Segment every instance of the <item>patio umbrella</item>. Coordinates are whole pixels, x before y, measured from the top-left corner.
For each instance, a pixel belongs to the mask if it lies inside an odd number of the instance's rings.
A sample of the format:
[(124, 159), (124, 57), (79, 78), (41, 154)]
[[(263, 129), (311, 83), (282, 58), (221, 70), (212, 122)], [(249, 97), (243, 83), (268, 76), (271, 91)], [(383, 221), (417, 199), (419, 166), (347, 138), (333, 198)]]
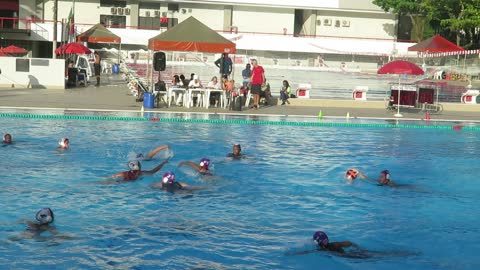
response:
[(2, 49), (2, 52), (8, 54), (24, 54), (28, 53), (28, 51), (22, 48), (18, 47), (14, 45), (11, 45), (7, 47)]
[(83, 45), (79, 43), (68, 43), (58, 47), (55, 51), (55, 52), (57, 55), (62, 54), (90, 54), (91, 52), (88, 48)]
[(402, 73), (403, 74), (414, 75), (423, 75), (424, 71), (414, 63), (408, 61), (400, 60), (396, 60), (398, 61), (393, 61), (386, 64), (377, 71), (378, 74), (398, 74), (399, 76), (399, 85), (397, 105), (397, 114), (393, 115), (396, 117), (403, 117), (400, 113), (400, 86), (401, 82), (400, 82)]

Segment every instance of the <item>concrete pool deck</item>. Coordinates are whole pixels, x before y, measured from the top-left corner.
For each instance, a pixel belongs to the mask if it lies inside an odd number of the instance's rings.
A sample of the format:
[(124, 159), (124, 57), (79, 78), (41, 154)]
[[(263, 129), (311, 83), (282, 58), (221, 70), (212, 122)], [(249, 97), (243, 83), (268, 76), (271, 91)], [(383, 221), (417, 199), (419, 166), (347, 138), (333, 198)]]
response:
[[(139, 111), (144, 103), (136, 101), (123, 81), (116, 79), (104, 78), (105, 84), (100, 87), (89, 86), (62, 90), (36, 89), (0, 88), (0, 109), (7, 110), (15, 108), (32, 109), (59, 109), (127, 111)], [(144, 111), (161, 112), (217, 113), (257, 115), (280, 115), (317, 117), (321, 110), (324, 117), (343, 117), (347, 116), (361, 118), (380, 118), (399, 119), (394, 117), (395, 112), (385, 110), (385, 101), (328, 100), (324, 99), (290, 99), (291, 104), (286, 106), (277, 105), (261, 107), (257, 110), (246, 108), (242, 111), (231, 111), (219, 108), (189, 108), (173, 106), (168, 108), (162, 103), (160, 108), (147, 109)], [(437, 114), (430, 114), (431, 120), (468, 121), (480, 121), (480, 104), (476, 105), (455, 103), (442, 103), (443, 111)], [(426, 118), (425, 112), (401, 109), (402, 119), (411, 119), (418, 120)]]

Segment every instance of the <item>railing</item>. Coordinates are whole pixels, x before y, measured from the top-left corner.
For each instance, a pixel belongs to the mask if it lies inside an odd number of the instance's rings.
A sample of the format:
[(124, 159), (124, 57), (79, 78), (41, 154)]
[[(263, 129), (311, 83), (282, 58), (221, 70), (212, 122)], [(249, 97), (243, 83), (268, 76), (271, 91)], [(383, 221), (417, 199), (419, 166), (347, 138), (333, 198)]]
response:
[(30, 19), (23, 19), (8, 17), (0, 17), (0, 29), (10, 29), (27, 30), (31, 30), (31, 24), (32, 20)]

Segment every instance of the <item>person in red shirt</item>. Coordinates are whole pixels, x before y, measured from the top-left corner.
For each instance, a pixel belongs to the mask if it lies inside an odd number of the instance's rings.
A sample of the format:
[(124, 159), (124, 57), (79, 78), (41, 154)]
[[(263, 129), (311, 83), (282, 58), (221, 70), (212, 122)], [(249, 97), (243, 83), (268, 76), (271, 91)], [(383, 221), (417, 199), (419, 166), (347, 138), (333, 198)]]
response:
[(252, 71), (251, 80), (251, 92), (253, 96), (254, 105), (253, 106), (256, 110), (258, 107), (261, 91), (261, 87), (265, 82), (264, 70), (262, 66), (258, 65), (257, 60), (253, 59), (251, 62), (253, 67)]

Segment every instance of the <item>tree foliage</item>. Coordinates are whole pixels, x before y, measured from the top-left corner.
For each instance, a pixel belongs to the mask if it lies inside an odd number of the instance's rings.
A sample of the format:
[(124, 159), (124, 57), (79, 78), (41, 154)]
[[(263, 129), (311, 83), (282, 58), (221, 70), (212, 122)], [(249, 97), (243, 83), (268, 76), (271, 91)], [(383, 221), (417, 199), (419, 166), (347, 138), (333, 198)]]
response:
[(432, 28), (438, 33), (467, 48), (478, 48), (479, 44), (480, 12), (480, 0), (374, 0), (373, 3), (387, 12), (391, 12), (400, 15), (405, 15), (410, 17), (413, 25), (413, 38), (419, 41), (425, 38), (423, 34), (426, 28)]

